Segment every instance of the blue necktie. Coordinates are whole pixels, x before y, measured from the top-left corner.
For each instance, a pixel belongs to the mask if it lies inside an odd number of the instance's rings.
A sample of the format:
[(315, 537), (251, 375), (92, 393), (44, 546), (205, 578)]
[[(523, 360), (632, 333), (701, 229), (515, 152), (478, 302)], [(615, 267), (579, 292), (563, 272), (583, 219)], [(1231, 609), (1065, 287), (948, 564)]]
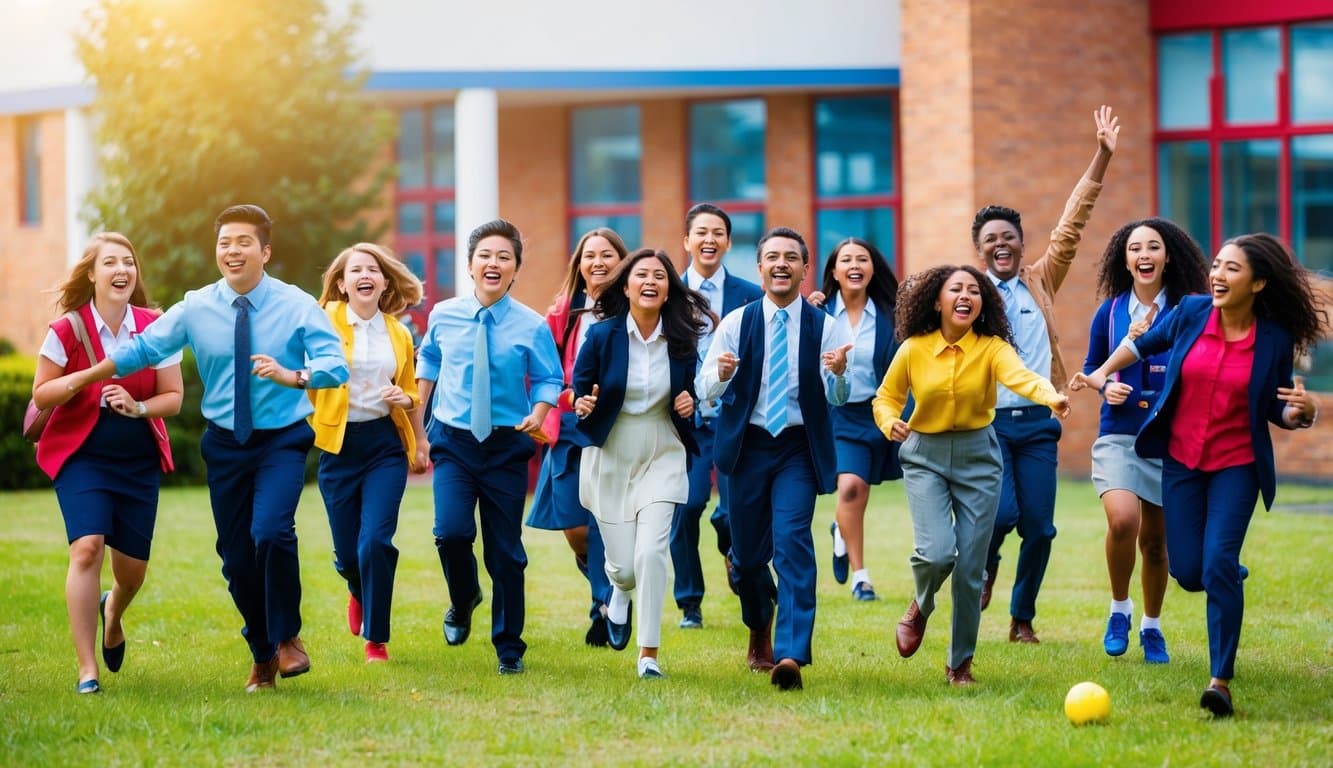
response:
[(237, 311), (234, 330), (234, 378), (235, 382), (233, 430), (235, 439), (241, 444), (246, 443), (253, 431), (253, 421), (250, 391), (252, 364), (250, 359), (251, 353), (251, 340), (249, 311), (252, 306), (247, 297), (239, 296), (232, 302)]
[(775, 437), (787, 426), (787, 404), (789, 388), (788, 379), (788, 339), (787, 326), (788, 314), (786, 308), (779, 308), (774, 316), (768, 353), (767, 400), (765, 407), (765, 422), (767, 430)]
[(488, 328), (492, 320), (489, 309), (482, 307), (478, 313), (478, 325), (474, 344), (470, 420), (470, 431), (480, 443), (490, 435), (492, 429), (491, 414), (491, 383), (489, 365), (489, 353)]
[(1001, 281), (998, 285), (999, 291), (1005, 304), (1004, 311), (1011, 327), (1011, 332), (1017, 334), (1017, 322), (1019, 314), (1016, 304), (1014, 292), (1009, 281)]

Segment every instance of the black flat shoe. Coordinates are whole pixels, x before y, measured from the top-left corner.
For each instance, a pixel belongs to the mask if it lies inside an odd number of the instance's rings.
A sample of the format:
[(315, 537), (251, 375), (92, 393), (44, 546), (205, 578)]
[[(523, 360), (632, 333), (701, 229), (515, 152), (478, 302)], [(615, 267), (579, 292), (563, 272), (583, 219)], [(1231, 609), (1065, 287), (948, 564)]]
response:
[(617, 624), (607, 617), (606, 624), (609, 645), (615, 650), (623, 650), (628, 646), (631, 636), (633, 608), (631, 600), (627, 608), (627, 618), (625, 623)]
[(1200, 700), (1200, 707), (1209, 710), (1215, 718), (1231, 717), (1234, 712), (1231, 695), (1228, 688), (1224, 686), (1210, 685), (1203, 693)]
[(99, 603), (99, 610), (102, 626), (102, 657), (107, 670), (115, 674), (121, 669), (125, 656), (126, 640), (114, 647), (108, 647), (105, 643), (106, 626), (105, 613), (105, 606), (111, 591), (107, 591), (102, 594)]

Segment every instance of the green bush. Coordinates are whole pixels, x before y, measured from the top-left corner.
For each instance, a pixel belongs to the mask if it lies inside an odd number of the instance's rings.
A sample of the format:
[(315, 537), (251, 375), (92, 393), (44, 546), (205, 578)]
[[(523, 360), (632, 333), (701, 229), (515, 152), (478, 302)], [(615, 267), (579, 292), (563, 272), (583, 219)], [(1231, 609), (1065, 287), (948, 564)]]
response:
[(36, 465), (34, 447), (22, 438), (22, 422), (31, 394), (36, 363), (34, 358), (12, 354), (0, 357), (0, 490), (40, 488), (49, 484), (49, 480)]

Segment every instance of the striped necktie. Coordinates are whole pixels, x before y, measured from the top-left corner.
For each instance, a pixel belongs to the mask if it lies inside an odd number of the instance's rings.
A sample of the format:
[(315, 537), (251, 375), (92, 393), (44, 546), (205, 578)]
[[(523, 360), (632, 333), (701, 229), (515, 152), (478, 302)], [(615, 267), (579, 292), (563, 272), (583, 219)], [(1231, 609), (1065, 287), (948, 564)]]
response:
[(767, 400), (765, 407), (765, 422), (767, 430), (775, 437), (787, 426), (787, 405), (789, 389), (788, 376), (789, 371), (788, 356), (788, 332), (787, 328), (788, 314), (786, 308), (780, 308), (774, 313), (768, 351)]

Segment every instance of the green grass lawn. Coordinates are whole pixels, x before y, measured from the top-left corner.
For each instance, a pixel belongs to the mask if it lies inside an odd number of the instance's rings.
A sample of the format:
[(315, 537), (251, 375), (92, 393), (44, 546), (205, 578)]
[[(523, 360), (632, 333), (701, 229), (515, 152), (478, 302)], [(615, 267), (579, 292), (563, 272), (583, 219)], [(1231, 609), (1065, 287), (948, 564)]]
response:
[[(122, 673), (102, 673), (103, 694), (79, 697), (63, 598), (66, 546), (53, 492), (13, 493), (0, 496), (0, 652), (1, 765), (199, 764), (348, 765), (365, 763), (515, 765), (765, 764), (782, 765), (1328, 765), (1333, 759), (1333, 607), (1333, 515), (1256, 512), (1244, 554), (1248, 608), (1233, 690), (1239, 713), (1230, 721), (1212, 722), (1196, 704), (1209, 672), (1203, 597), (1170, 587), (1163, 621), (1172, 661), (1165, 667), (1147, 667), (1136, 644), (1120, 659), (1107, 658), (1100, 645), (1109, 598), (1103, 554), (1104, 516), (1090, 484), (1065, 481), (1060, 487), (1057, 540), (1038, 608), (1039, 647), (1008, 644), (1008, 597), (1018, 540), (1008, 542), (994, 602), (983, 618), (972, 689), (954, 691), (943, 680), (949, 609), (948, 584), (920, 652), (908, 661), (897, 656), (892, 631), (910, 596), (910, 525), (899, 483), (875, 490), (868, 519), (868, 561), (881, 601), (859, 605), (832, 578), (828, 563), (832, 497), (821, 497), (814, 529), (821, 573), (813, 666), (805, 668), (805, 691), (781, 693), (743, 664), (747, 638), (735, 599), (722, 586), (722, 564), (705, 529), (705, 566), (710, 588), (701, 631), (678, 630), (675, 606), (668, 604), (663, 637), (664, 681), (642, 682), (634, 677), (634, 653), (585, 648), (587, 590), (560, 533), (524, 530), (529, 555), (526, 675), (501, 679), (489, 641), (489, 601), (477, 611), (473, 637), (464, 647), (445, 647), (439, 627), (447, 598), (432, 540), (429, 487), (409, 487), (396, 542), (400, 550), (390, 664), (369, 666), (345, 625), (345, 589), (333, 570), (329, 532), (316, 488), (307, 488), (298, 516), (304, 596), (304, 637), (313, 672), (252, 696), (242, 690), (251, 663), (221, 573), (204, 489), (164, 490), (147, 584), (125, 620), (130, 646)], [(1066, 690), (1082, 680), (1095, 680), (1110, 691), (1114, 711), (1107, 725), (1073, 728), (1061, 711)], [(1333, 489), (1281, 488), (1278, 501), (1332, 504)]]

